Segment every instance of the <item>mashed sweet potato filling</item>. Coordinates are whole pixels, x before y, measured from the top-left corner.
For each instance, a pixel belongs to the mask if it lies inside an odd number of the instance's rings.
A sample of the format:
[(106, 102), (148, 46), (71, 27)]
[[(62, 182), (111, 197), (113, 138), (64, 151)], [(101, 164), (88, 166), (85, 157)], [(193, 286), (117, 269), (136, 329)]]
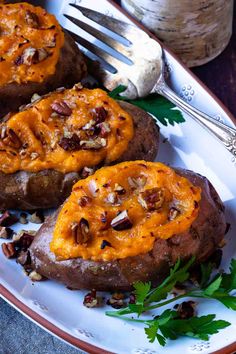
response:
[(117, 159), (126, 151), (129, 142), (133, 136), (133, 118), (121, 108), (116, 101), (110, 98), (107, 93), (99, 89), (89, 90), (76, 84), (73, 89), (55, 92), (43, 98), (21, 112), (11, 116), (8, 120), (0, 125), (0, 171), (7, 173), (12, 173), (22, 170), (32, 172), (36, 172), (47, 169), (59, 170), (63, 173), (80, 171), (85, 167), (97, 166), (100, 162), (109, 163)]
[(156, 238), (168, 239), (174, 235), (187, 231), (198, 215), (201, 189), (192, 185), (187, 179), (176, 174), (174, 170), (161, 163), (154, 163), (142, 161), (126, 162), (114, 166), (101, 168), (93, 175), (76, 183), (73, 188), (72, 194), (63, 206), (59, 214), (54, 231), (53, 239), (50, 245), (51, 251), (55, 253), (56, 257), (62, 260), (79, 257), (96, 261), (109, 261), (147, 253), (152, 249)]
[(35, 7), (27, 3), (12, 4), (0, 5), (0, 45), (1, 49), (0, 58), (0, 85), (12, 83), (43, 82), (49, 76), (54, 74), (60, 53), (60, 50), (64, 43), (64, 35), (63, 31), (55, 17), (40, 7)]

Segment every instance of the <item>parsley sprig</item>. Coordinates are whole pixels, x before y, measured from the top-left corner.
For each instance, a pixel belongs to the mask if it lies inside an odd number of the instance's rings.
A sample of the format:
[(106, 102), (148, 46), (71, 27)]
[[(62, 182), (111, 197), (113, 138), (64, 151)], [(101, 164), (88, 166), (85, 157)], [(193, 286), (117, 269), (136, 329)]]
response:
[(152, 114), (161, 123), (166, 126), (169, 124), (173, 126), (176, 122), (177, 124), (185, 122), (184, 118), (181, 111), (174, 106), (173, 104), (163, 97), (157, 94), (151, 94), (144, 98), (140, 98), (133, 100), (131, 100), (120, 94), (126, 90), (126, 86), (120, 85), (113, 90), (113, 91), (109, 93), (109, 96), (115, 99), (119, 100), (123, 100), (133, 104)]
[[(146, 318), (148, 311), (155, 310), (184, 298), (202, 298), (216, 300), (220, 302), (229, 309), (236, 310), (236, 297), (231, 292), (236, 289), (236, 260), (232, 258), (230, 266), (229, 273), (218, 273), (212, 278), (213, 267), (209, 264), (205, 264), (201, 266), (202, 272), (202, 278), (199, 287), (193, 286), (187, 292), (176, 297), (169, 296), (171, 291), (177, 283), (182, 283), (190, 279), (190, 274), (189, 270), (195, 259), (193, 258), (183, 266), (179, 259), (170, 271), (169, 276), (157, 287), (152, 289), (150, 282), (136, 282), (134, 285), (135, 303), (117, 311), (106, 311), (107, 316), (117, 317), (127, 321), (136, 322), (140, 322), (146, 325), (145, 332), (150, 342), (158, 341), (163, 347), (166, 343), (166, 339), (176, 339), (180, 336), (187, 336), (204, 340), (208, 340), (210, 335), (218, 333), (220, 329), (228, 327), (230, 323), (223, 320), (215, 320), (215, 315), (211, 314), (199, 317), (195, 316), (187, 319), (180, 319), (177, 311), (168, 309), (163, 312), (158, 314), (154, 319), (148, 320)], [(130, 316), (136, 314), (135, 318)], [(141, 318), (144, 313), (145, 317)]]

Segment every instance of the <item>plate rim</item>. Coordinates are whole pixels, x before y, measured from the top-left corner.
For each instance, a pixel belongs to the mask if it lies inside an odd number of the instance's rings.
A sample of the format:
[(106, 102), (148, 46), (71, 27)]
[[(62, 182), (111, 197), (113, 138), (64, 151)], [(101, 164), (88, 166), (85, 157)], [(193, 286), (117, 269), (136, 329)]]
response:
[[(96, 346), (73, 336), (58, 327), (25, 304), (14, 295), (5, 287), (0, 283), (0, 296), (27, 317), (32, 320), (37, 324), (44, 328), (52, 334), (68, 343), (77, 348), (85, 351), (91, 354), (115, 354), (115, 353)], [(226, 114), (231, 121), (236, 127), (236, 118), (214, 93), (184, 64), (182, 63), (180, 59), (153, 34), (139, 22), (136, 20), (126, 11), (118, 4), (112, 0), (105, 0), (126, 16), (131, 21), (137, 26), (147, 33), (150, 37), (157, 41), (164, 49), (167, 52), (182, 66), (185, 70), (217, 103)], [(216, 351), (212, 352), (212, 354), (233, 354), (236, 350), (236, 341)]]

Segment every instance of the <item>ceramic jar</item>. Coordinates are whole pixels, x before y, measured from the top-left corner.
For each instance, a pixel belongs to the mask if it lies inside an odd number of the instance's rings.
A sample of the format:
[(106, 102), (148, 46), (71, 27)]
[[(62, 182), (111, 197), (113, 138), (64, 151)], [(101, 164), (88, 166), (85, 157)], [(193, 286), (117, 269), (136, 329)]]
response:
[(211, 60), (220, 54), (226, 47), (230, 39), (232, 32), (233, 6), (233, 0), (121, 0), (122, 7), (139, 20), (170, 48), (190, 67), (201, 65)]

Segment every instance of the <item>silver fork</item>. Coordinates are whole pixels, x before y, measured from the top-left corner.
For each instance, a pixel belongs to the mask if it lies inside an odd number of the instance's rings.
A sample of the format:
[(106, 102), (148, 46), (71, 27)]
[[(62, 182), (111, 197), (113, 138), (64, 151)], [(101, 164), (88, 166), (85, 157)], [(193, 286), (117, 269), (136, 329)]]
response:
[[(147, 33), (135, 26), (102, 14), (93, 10), (82, 7), (76, 4), (69, 4), (78, 10), (89, 20), (89, 24), (80, 19), (64, 13), (64, 16), (82, 29), (97, 39), (94, 44), (71, 31), (70, 33), (78, 44), (87, 50), (86, 55), (100, 63), (99, 73), (103, 84), (108, 90), (114, 89), (117, 85), (122, 84), (128, 87), (124, 95), (130, 98), (146, 96), (150, 92), (160, 94), (166, 98), (190, 116), (214, 136), (236, 157), (236, 129), (220, 122), (192, 106), (183, 100), (166, 84), (165, 77), (165, 64), (162, 49), (158, 42), (150, 38)], [(97, 28), (96, 24), (102, 25), (103, 31)]]

